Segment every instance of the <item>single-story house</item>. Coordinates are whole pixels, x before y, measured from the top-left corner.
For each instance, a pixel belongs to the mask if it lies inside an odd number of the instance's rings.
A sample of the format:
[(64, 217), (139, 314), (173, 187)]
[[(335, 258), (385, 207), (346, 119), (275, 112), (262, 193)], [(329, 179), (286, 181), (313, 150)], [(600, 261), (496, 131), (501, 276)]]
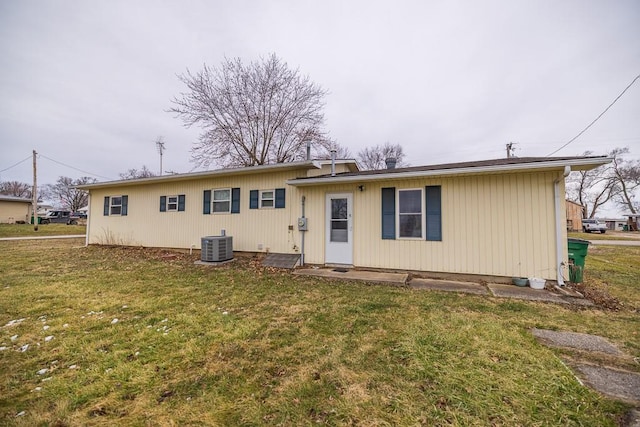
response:
[(552, 158), (514, 158), (367, 171), (360, 171), (353, 160), (307, 161), (79, 185), (90, 193), (87, 244), (111, 244), (177, 248), (201, 248), (201, 237), (221, 234), (221, 229), (233, 238), (234, 251), (302, 254), (302, 263), (505, 277), (539, 277), (562, 282), (567, 275), (565, 177), (573, 170), (588, 170), (610, 162), (608, 157), (556, 157)]
[(617, 231), (623, 231), (625, 226), (626, 224), (627, 226), (627, 219), (623, 218), (621, 219), (609, 218), (605, 218), (600, 220), (601, 222), (605, 223), (608, 230)]
[(32, 201), (31, 199), (5, 195), (0, 195), (0, 223), (8, 223), (12, 224), (18, 221), (22, 221), (26, 222), (30, 221), (30, 218), (32, 210)]
[(570, 200), (566, 200), (566, 213), (567, 223), (566, 223), (568, 231), (582, 231), (582, 226), (583, 206), (578, 203), (574, 202)]

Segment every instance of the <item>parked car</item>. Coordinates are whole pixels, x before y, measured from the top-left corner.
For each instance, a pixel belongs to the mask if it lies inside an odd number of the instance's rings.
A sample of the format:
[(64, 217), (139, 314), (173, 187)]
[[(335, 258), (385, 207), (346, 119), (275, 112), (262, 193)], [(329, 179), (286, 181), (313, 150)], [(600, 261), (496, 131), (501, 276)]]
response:
[(67, 225), (86, 225), (87, 215), (85, 212), (75, 212), (70, 215), (67, 222)]
[(42, 219), (40, 224), (61, 223), (67, 224), (71, 215), (71, 211), (61, 210), (52, 210), (47, 213)]
[(583, 231), (588, 233), (595, 232), (599, 232), (603, 234), (606, 233), (607, 229), (606, 225), (600, 222), (596, 219), (582, 219), (582, 225)]

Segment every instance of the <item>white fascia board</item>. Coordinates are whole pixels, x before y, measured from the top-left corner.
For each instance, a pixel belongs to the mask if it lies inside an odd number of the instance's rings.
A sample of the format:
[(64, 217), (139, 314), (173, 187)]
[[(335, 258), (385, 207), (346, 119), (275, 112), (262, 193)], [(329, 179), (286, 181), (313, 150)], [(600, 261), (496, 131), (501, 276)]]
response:
[(472, 167), (419, 171), (396, 172), (367, 175), (358, 175), (326, 177), (303, 179), (296, 179), (288, 180), (286, 183), (293, 186), (308, 186), (326, 184), (402, 179), (459, 175), (471, 175), (488, 173), (507, 172), (521, 172), (529, 170), (554, 169), (560, 169), (566, 166), (575, 167), (583, 167), (575, 170), (590, 169), (612, 162), (613, 158), (604, 158), (600, 159), (584, 159), (562, 160), (552, 160), (544, 162), (535, 162), (515, 164)]

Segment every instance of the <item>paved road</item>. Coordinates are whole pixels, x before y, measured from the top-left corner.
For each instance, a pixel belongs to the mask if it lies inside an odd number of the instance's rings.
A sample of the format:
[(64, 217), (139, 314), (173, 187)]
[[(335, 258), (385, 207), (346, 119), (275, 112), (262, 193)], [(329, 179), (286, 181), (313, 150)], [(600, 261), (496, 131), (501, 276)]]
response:
[(56, 239), (79, 238), (83, 238), (86, 236), (83, 234), (81, 235), (69, 235), (47, 236), (37, 236), (15, 237), (10, 237), (0, 238), (0, 241), (27, 240), (33, 240)]

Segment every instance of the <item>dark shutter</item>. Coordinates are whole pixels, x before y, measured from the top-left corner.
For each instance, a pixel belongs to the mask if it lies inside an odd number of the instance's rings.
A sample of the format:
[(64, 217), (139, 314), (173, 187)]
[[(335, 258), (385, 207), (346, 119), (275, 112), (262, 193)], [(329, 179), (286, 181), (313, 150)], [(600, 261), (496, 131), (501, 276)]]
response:
[(232, 188), (231, 195), (231, 213), (240, 213), (240, 188)]
[(203, 201), (203, 214), (210, 214), (211, 212), (211, 190), (204, 190)]
[(179, 195), (178, 198), (178, 211), (185, 211), (185, 195)]
[(165, 212), (166, 210), (166, 201), (167, 197), (165, 196), (160, 196), (160, 212)]
[(394, 186), (389, 188), (382, 188), (382, 239), (395, 239), (395, 196), (396, 194)]
[(121, 216), (127, 216), (128, 212), (128, 197), (127, 195), (123, 195), (122, 197), (122, 201)]
[(110, 212), (110, 198), (109, 196), (105, 196), (104, 199), (104, 207), (103, 214), (104, 216), (108, 216)]
[(426, 200), (426, 240), (431, 241), (442, 241), (441, 208), (441, 186), (428, 186), (425, 188)]
[(258, 209), (258, 203), (259, 191), (257, 190), (250, 190), (250, 204), (249, 208), (252, 209)]
[(285, 189), (283, 188), (277, 188), (279, 189), (275, 189), (275, 208), (285, 208)]

